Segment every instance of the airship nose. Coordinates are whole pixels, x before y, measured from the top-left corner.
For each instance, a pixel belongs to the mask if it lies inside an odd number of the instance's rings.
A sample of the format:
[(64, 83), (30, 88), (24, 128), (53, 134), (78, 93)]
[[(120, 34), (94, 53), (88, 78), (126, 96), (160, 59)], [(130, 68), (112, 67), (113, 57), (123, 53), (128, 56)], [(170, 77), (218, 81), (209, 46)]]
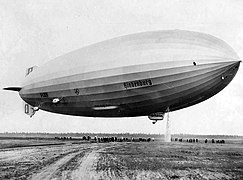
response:
[(233, 79), (237, 72), (239, 68), (241, 61), (233, 61), (231, 62), (230, 62), (226, 69), (227, 70), (223, 73), (222, 74), (221, 79), (225, 81), (225, 84), (227, 81), (227, 84)]
[(236, 72), (235, 73), (238, 71), (241, 61), (234, 61), (233, 63), (233, 67)]
[(235, 73), (236, 74), (239, 68), (241, 61), (237, 61), (234, 63), (234, 67)]
[(232, 64), (236, 70), (237, 69), (238, 69), (241, 62), (242, 61), (233, 61)]

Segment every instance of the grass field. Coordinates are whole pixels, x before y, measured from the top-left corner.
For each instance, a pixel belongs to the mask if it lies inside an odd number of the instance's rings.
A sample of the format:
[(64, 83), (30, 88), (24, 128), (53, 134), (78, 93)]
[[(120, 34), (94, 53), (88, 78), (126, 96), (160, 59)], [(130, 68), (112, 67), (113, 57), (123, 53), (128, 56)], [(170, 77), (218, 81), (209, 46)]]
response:
[(103, 173), (105, 177), (110, 175), (108, 174), (114, 174), (120, 178), (127, 177), (130, 179), (147, 179), (145, 178), (154, 179), (179, 179), (183, 178), (190, 179), (243, 179), (243, 145), (233, 145), (200, 144), (176, 143), (174, 142), (169, 144), (167, 143), (154, 142), (149, 144), (143, 143), (127, 144), (123, 146), (110, 148), (103, 152), (100, 155), (96, 170)]
[(242, 140), (227, 140), (225, 144), (216, 144), (208, 143), (206, 144), (202, 141), (198, 143), (176, 142), (166, 143), (158, 140), (153, 142), (123, 142), (101, 143), (94, 143), (74, 141), (62, 141), (53, 139), (27, 138), (16, 139), (6, 138), (8, 139), (0, 138), (0, 179), (94, 179), (243, 179), (243, 147)]

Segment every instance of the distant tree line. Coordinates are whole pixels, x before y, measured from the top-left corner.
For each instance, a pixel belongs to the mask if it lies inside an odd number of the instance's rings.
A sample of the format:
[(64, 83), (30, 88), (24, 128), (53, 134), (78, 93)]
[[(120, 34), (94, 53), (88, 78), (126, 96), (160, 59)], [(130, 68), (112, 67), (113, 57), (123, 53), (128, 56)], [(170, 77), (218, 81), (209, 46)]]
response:
[[(141, 133), (84, 133), (80, 132), (60, 133), (52, 133), (34, 132), (3, 132), (5, 133), (0, 133), (0, 137), (46, 137), (46, 138), (50, 137), (50, 138), (59, 136), (59, 137), (63, 136), (62, 137), (68, 136), (75, 137), (92, 136), (92, 137), (96, 136), (103, 137), (107, 136), (126, 137), (132, 136), (135, 137), (144, 137), (149, 138), (147, 137), (160, 138), (164, 138), (164, 135), (162, 134)], [(233, 135), (202, 135), (184, 134), (172, 134), (172, 138), (178, 137), (176, 138), (193, 139), (191, 138), (200, 139), (207, 139), (205, 138), (212, 139), (234, 139), (243, 138), (243, 136)]]

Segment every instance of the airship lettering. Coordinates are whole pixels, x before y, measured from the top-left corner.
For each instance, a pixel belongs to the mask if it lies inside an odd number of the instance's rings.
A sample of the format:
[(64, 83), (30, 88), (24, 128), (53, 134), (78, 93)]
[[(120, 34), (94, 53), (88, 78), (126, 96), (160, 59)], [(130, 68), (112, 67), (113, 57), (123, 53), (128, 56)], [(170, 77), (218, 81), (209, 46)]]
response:
[(47, 97), (48, 97), (48, 93), (44, 92), (46, 93), (40, 93), (40, 95), (42, 98)]
[(79, 95), (79, 90), (80, 89), (76, 88), (75, 87), (74, 92), (76, 95)]
[(124, 86), (126, 89), (131, 88), (145, 86), (152, 86), (152, 80), (150, 79), (146, 79), (142, 80), (139, 80), (135, 81), (127, 82), (124, 83)]

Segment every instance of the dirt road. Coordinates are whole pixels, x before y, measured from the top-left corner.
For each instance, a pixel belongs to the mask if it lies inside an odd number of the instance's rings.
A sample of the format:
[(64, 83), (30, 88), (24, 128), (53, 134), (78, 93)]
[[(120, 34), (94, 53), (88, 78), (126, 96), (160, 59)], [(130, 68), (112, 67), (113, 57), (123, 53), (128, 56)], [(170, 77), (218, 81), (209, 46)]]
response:
[(52, 179), (68, 179), (81, 180), (98, 179), (98, 176), (96, 176), (95, 166), (94, 166), (97, 161), (98, 156), (99, 156), (98, 152), (99, 152), (104, 149), (105, 149), (102, 145), (98, 146), (99, 145), (88, 145), (89, 147), (82, 148), (81, 146), (79, 150), (72, 152), (71, 152), (65, 156), (54, 163), (40, 170), (40, 172), (32, 176), (31, 179), (35, 180)]
[(96, 169), (95, 164), (98, 162), (99, 152), (103, 151), (108, 148), (112, 147), (121, 146), (117, 143), (109, 144), (92, 144), (88, 143), (84, 144), (77, 144), (67, 143), (67, 144), (47, 146), (36, 146), (5, 149), (0, 149), (0, 179), (30, 179), (34, 180), (53, 179), (83, 179), (87, 180), (92, 179), (99, 179), (97, 172), (96, 174)]
[(103, 148), (99, 149), (99, 147), (95, 147), (95, 148), (85, 154), (85, 156), (81, 159), (80, 160), (79, 164), (80, 164), (79, 168), (72, 172), (71, 180), (72, 179), (93, 179), (98, 179), (98, 178), (97, 174), (95, 170), (96, 170), (94, 166), (97, 162), (97, 159), (99, 155), (98, 152), (99, 152), (104, 149)]

